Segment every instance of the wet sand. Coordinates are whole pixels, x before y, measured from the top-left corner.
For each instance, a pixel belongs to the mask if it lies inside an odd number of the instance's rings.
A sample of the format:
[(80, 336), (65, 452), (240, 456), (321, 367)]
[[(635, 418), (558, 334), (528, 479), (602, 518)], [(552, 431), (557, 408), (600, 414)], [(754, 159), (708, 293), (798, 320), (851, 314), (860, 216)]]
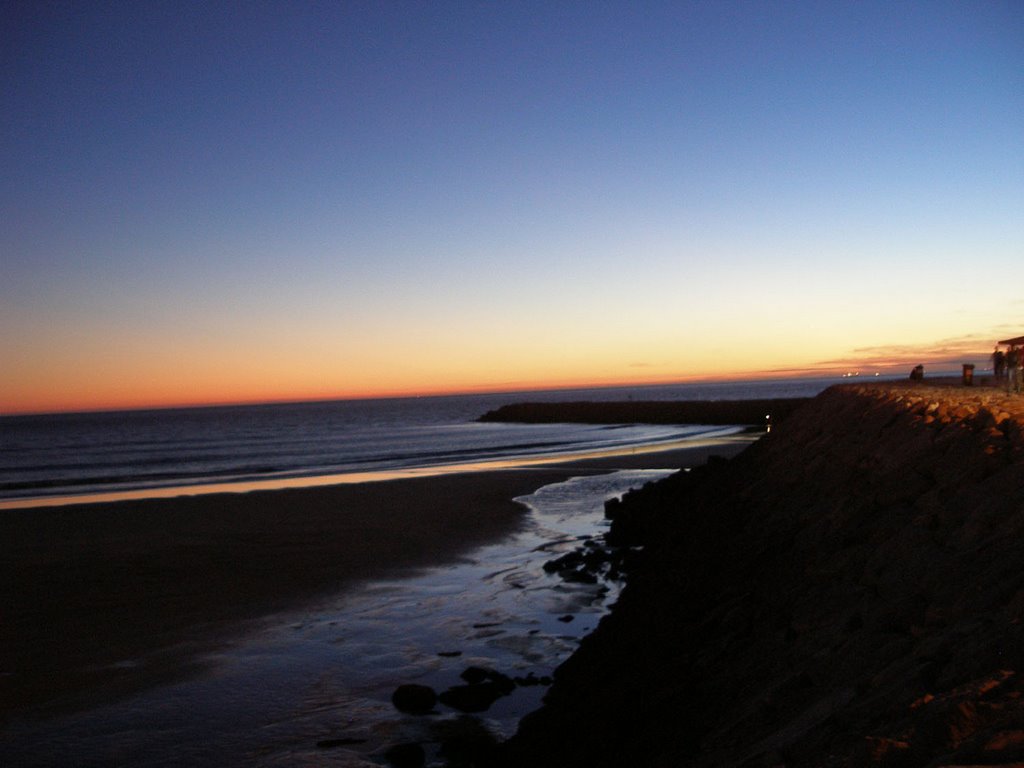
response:
[(247, 623), (367, 580), (452, 561), (485, 543), (498, 541), (520, 529), (524, 509), (512, 499), (574, 475), (623, 468), (671, 468), (701, 464), (709, 454), (729, 455), (743, 449), (750, 438), (659, 453), (641, 453), (539, 467), (354, 484), (4, 511), (0, 516), (0, 611), (0, 718), (79, 709), (188, 673), (198, 656), (246, 629)]

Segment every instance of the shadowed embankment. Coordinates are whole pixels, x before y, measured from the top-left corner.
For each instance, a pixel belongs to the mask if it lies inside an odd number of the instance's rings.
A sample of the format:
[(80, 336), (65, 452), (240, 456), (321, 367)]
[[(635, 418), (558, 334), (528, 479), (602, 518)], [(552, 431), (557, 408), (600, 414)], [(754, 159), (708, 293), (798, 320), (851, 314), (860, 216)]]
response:
[(806, 405), (740, 456), (648, 486), (610, 507), (612, 540), (646, 546), (615, 609), (557, 672), (544, 709), (528, 717), (494, 763), (506, 766), (887, 766), (1020, 765), (1024, 752), (1024, 398), (1008, 398), (993, 388), (900, 384), (835, 386)]

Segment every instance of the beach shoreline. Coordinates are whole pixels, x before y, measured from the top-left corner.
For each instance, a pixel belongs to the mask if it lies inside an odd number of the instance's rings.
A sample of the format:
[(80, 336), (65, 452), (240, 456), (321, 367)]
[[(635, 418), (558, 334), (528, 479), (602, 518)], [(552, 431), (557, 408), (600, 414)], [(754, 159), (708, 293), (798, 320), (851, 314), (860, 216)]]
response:
[(602, 466), (628, 468), (646, 466), (646, 457), (631, 463), (629, 457), (655, 453), (665, 457), (679, 451), (686, 452), (707, 446), (715, 447), (739, 441), (745, 444), (764, 431), (764, 427), (747, 426), (725, 434), (717, 430), (710, 434), (654, 443), (640, 443), (632, 446), (549, 454), (507, 459), (492, 459), (469, 462), (324, 474), (319, 473), (220, 481), (185, 482), (164, 486), (145, 486), (122, 490), (92, 491), (67, 494), (28, 496), (0, 499), (0, 514), (9, 510), (66, 506), (222, 494), (243, 494), (256, 492), (367, 483), (483, 472), (576, 465), (594, 467)]
[(203, 656), (263, 618), (370, 581), (454, 561), (475, 548), (514, 535), (525, 521), (525, 509), (513, 499), (572, 476), (635, 468), (677, 468), (702, 464), (708, 456), (736, 454), (756, 438), (747, 434), (663, 452), (639, 452), (530, 467), (315, 487), (198, 495), (3, 511), (0, 515), (0, 538), (6, 542), (0, 558), (0, 601), (6, 619), (0, 627), (0, 720), (81, 710), (191, 673)]

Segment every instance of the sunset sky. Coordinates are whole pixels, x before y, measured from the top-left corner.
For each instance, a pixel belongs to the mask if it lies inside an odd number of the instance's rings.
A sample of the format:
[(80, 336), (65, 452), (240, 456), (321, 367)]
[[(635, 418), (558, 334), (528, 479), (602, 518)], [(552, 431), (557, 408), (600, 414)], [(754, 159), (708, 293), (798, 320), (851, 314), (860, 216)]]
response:
[(0, 26), (0, 413), (192, 403), (275, 400), (683, 380), (896, 364), (898, 368), (939, 359), (983, 362), (995, 339), (1024, 334), (1024, 3), (1020, 2), (545, 2), (4, 3)]

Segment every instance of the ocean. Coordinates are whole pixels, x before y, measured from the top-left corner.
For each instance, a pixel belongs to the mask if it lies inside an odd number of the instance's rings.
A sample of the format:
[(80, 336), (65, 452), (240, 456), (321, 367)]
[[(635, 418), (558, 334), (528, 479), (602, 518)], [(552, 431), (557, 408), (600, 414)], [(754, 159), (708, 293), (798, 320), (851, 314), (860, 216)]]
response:
[(722, 433), (722, 427), (645, 425), (531, 425), (479, 423), (475, 420), (489, 410), (508, 403), (529, 402), (756, 399), (813, 396), (838, 379), (796, 378), (769, 380), (405, 398), (11, 416), (0, 417), (0, 504), (152, 489), (325, 477), (341, 480), (354, 474), (420, 471), (446, 467), (549, 458), (671, 443)]

